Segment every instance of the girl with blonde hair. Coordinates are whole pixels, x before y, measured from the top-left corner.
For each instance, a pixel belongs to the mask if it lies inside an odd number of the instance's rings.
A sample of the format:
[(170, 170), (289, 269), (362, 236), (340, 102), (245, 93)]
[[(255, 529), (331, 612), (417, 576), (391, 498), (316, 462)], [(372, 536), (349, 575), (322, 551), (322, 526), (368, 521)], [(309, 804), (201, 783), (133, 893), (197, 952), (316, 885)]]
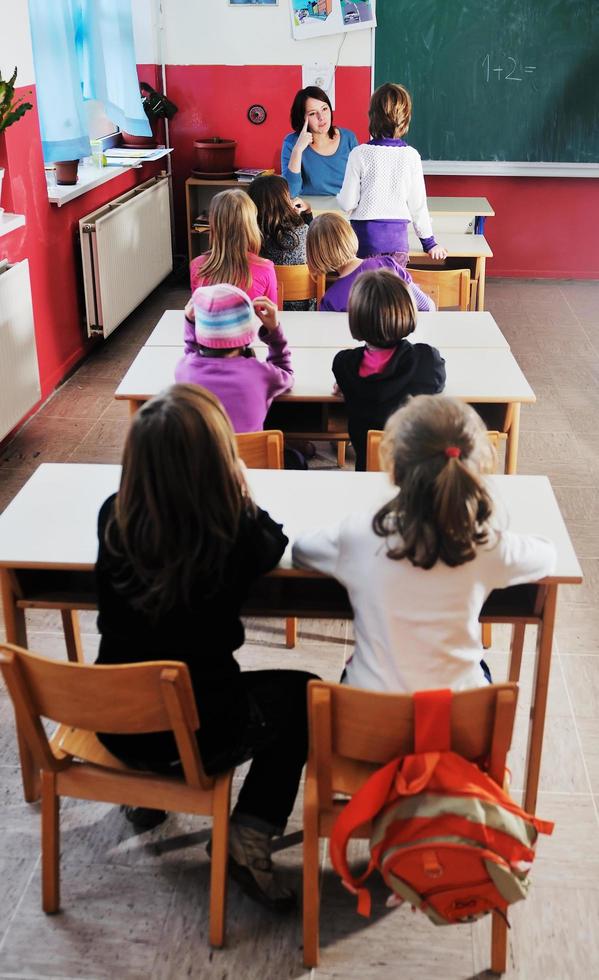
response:
[[(250, 896), (275, 911), (285, 911), (295, 904), (294, 895), (274, 875), (271, 860), (271, 836), (282, 833), (295, 800), (307, 749), (306, 686), (313, 675), (293, 670), (241, 671), (233, 653), (245, 643), (240, 611), (254, 582), (278, 564), (288, 542), (282, 528), (252, 500), (238, 456), (233, 431), (223, 406), (212, 393), (196, 385), (176, 384), (151, 400), (134, 416), (125, 447), (120, 487), (101, 507), (98, 521), (99, 551), (96, 565), (100, 642), (97, 664), (115, 664), (169, 659), (187, 664), (201, 720), (196, 739), (205, 770), (210, 776), (252, 759), (231, 818), (229, 845), (229, 872)], [(134, 735), (102, 734), (98, 736), (112, 753), (134, 767), (169, 774), (180, 764), (172, 732)], [(167, 816), (164, 812), (133, 807), (126, 816), (143, 827), (154, 826)]]
[(251, 299), (266, 296), (277, 306), (277, 284), (273, 262), (261, 257), (262, 239), (257, 220), (257, 207), (246, 192), (239, 189), (229, 189), (216, 194), (212, 199), (209, 210), (209, 251), (195, 258), (190, 264), (191, 292), (200, 286), (224, 283), (236, 286), (248, 294)]
[(306, 260), (312, 275), (336, 273), (337, 277), (328, 287), (321, 302), (320, 309), (335, 312), (345, 312), (348, 308), (350, 291), (357, 278), (364, 272), (387, 268), (407, 284), (419, 311), (433, 311), (436, 304), (413, 282), (409, 272), (390, 255), (381, 255), (365, 259), (358, 258), (358, 239), (351, 225), (342, 215), (328, 211), (314, 219), (308, 230), (306, 242)]
[(345, 683), (377, 691), (406, 692), (438, 688), (460, 690), (481, 686), (490, 679), (483, 666), (479, 617), (481, 608), (492, 590), (540, 580), (552, 572), (555, 556), (553, 544), (544, 539), (503, 530), (496, 516), (493, 498), (484, 476), (490, 468), (494, 457), (481, 419), (471, 407), (451, 397), (419, 395), (388, 419), (382, 445), (382, 460), (396, 492), (380, 509), (350, 514), (334, 526), (301, 534), (294, 544), (294, 562), (337, 578), (347, 589), (354, 613), (355, 650), (346, 667)]

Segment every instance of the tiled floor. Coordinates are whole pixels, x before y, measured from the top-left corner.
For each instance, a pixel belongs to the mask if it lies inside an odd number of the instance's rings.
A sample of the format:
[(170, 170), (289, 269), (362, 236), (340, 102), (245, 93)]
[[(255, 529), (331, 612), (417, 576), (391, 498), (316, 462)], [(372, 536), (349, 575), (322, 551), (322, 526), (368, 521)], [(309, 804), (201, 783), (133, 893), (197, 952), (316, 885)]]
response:
[[(519, 472), (550, 475), (586, 576), (583, 586), (561, 588), (538, 813), (557, 822), (554, 836), (541, 841), (529, 900), (511, 912), (509, 976), (523, 980), (585, 980), (599, 975), (599, 442), (596, 425), (599, 407), (599, 283), (490, 281), (486, 300), (538, 396), (537, 404), (523, 410)], [(136, 835), (115, 807), (69, 802), (62, 807), (62, 914), (46, 918), (40, 910), (39, 808), (22, 803), (11, 712), (5, 692), (0, 694), (0, 978), (102, 978), (170, 980), (186, 977), (214, 980), (307, 978), (302, 966), (300, 917), (273, 919), (230, 886), (227, 949), (212, 953), (206, 943), (208, 863), (205, 853), (206, 822), (174, 815), (154, 832)], [(185, 291), (159, 290), (97, 351), (0, 453), (0, 510), (41, 461), (117, 462), (128, 425), (126, 406), (113, 400), (114, 388), (163, 309), (184, 306)], [(353, 902), (328, 869), (323, 875), (322, 957), (316, 980), (351, 978), (430, 980), (483, 977), (489, 961), (489, 923), (440, 930), (406, 909), (386, 911), (382, 888), (374, 886), (375, 911), (369, 921), (355, 916)], [(351, 642), (350, 624), (303, 621), (296, 651), (284, 650), (283, 622), (249, 622), (246, 642), (239, 659), (244, 667), (296, 665), (336, 680)], [(515, 788), (521, 781), (532, 670), (533, 637), (529, 637), (524, 661), (520, 705), (511, 761)], [(28, 614), (31, 648), (50, 655), (64, 655), (58, 617), (48, 611)], [(297, 884), (301, 875), (300, 799), (277, 858)], [(508, 631), (496, 626), (490, 662), (497, 680), (506, 675)], [(87, 657), (93, 659), (97, 643), (94, 614), (81, 616)], [(324, 454), (316, 464), (333, 465)]]

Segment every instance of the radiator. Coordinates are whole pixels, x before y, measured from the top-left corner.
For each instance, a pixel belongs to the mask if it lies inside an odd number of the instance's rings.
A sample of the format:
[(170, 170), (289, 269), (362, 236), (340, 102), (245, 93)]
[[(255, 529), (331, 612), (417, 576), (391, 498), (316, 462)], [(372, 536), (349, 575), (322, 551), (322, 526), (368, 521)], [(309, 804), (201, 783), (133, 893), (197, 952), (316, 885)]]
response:
[(0, 441), (14, 428), (41, 397), (41, 393), (36, 346), (28, 261), (24, 260), (4, 269), (0, 274)]
[(83, 218), (79, 221), (88, 336), (99, 335), (107, 337), (147, 296), (172, 271), (172, 256), (169, 187), (167, 177), (157, 177), (148, 181)]

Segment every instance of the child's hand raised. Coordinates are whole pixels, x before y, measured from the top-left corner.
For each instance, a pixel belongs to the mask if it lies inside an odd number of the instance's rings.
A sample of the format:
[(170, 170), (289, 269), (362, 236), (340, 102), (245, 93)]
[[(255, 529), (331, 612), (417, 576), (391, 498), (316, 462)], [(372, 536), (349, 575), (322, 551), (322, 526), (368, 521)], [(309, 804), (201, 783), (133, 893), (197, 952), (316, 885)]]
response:
[(278, 310), (275, 304), (266, 296), (254, 298), (253, 303), (254, 311), (261, 321), (262, 325), (270, 332), (276, 330), (278, 326)]
[(194, 311), (193, 302), (191, 298), (186, 305), (184, 311), (185, 316), (189, 321), (194, 322), (195, 320), (195, 315)]

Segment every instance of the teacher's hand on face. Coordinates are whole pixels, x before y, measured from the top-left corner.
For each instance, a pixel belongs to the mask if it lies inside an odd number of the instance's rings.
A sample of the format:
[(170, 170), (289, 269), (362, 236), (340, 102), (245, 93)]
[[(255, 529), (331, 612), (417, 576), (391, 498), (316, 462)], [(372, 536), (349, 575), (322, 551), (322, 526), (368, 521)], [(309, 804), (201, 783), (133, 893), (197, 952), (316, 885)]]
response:
[(309, 146), (313, 143), (313, 135), (308, 130), (308, 116), (306, 115), (304, 125), (299, 134), (294, 148), (298, 150), (302, 153)]

